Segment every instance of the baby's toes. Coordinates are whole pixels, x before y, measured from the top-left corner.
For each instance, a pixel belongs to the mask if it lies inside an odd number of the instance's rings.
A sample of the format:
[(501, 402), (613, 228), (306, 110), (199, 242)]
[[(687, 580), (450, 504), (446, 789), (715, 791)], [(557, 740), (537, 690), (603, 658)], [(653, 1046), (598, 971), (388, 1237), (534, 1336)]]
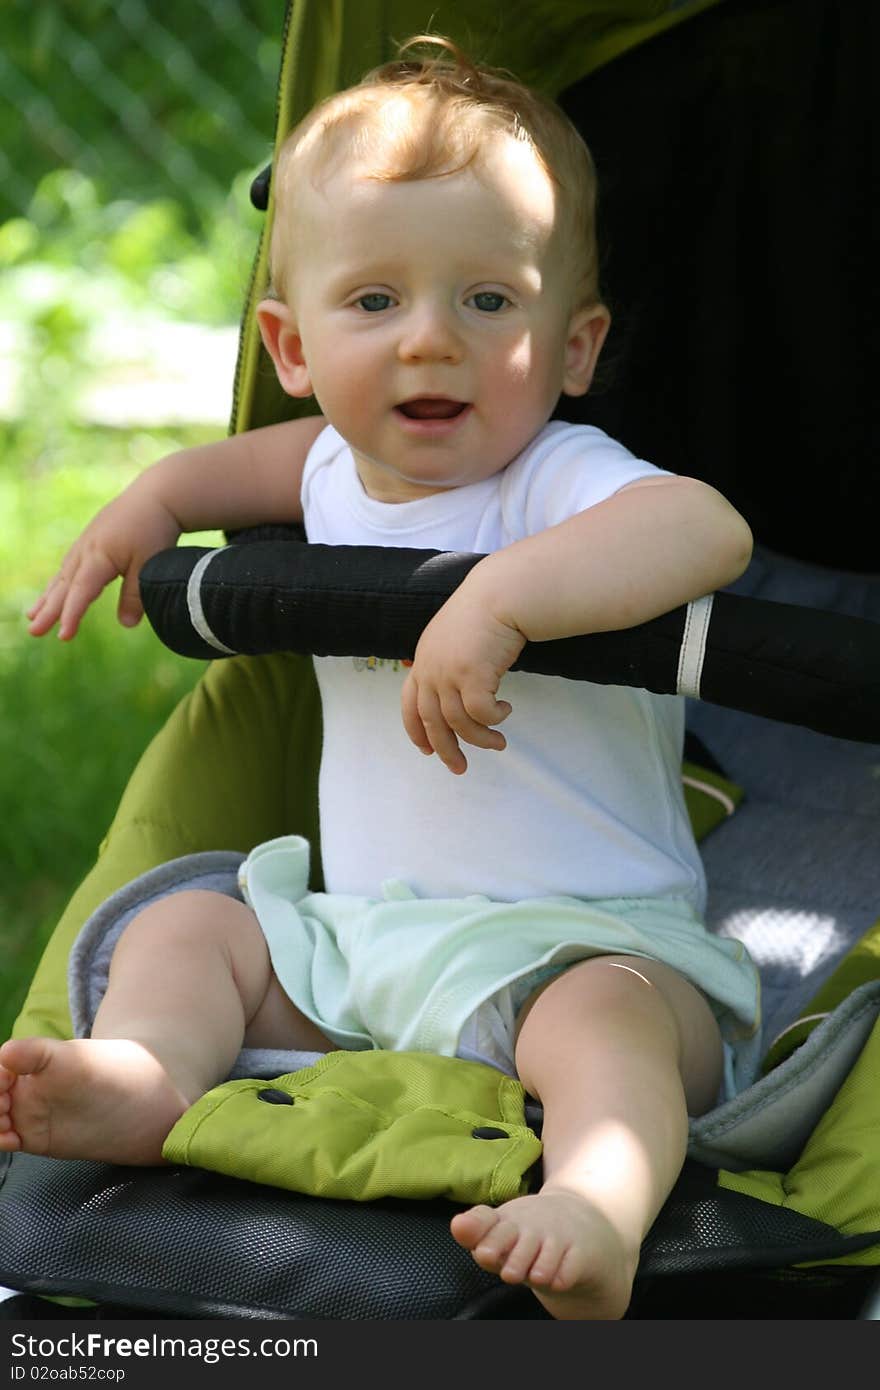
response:
[(460, 1245), (471, 1251), (483, 1240), (487, 1233), (498, 1221), (497, 1211), (486, 1205), (478, 1205), (458, 1214), (452, 1218), (450, 1225), (451, 1232)]
[(481, 1267), (490, 1272), (499, 1272), (519, 1239), (521, 1234), (517, 1224), (500, 1217), (496, 1223), (479, 1242), (472, 1251), (473, 1257)]
[(561, 1284), (557, 1281), (564, 1275), (567, 1251), (562, 1242), (551, 1237), (546, 1237), (541, 1245), (528, 1270), (528, 1280), (530, 1284), (537, 1287), (558, 1289), (571, 1287), (569, 1282)]
[(542, 1245), (542, 1238), (538, 1232), (522, 1231), (513, 1247), (509, 1250), (502, 1266), (498, 1271), (503, 1281), (510, 1283), (520, 1283), (531, 1277), (530, 1272)]
[(20, 1138), (13, 1127), (10, 1112), (0, 1113), (0, 1152), (16, 1152), (21, 1146)]

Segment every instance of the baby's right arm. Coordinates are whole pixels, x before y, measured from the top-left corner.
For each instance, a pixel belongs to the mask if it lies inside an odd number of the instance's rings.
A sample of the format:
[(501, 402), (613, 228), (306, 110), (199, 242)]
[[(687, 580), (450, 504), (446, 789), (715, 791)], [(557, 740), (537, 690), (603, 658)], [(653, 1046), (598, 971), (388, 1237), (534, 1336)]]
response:
[(322, 417), (313, 416), (241, 434), (169, 455), (139, 475), (123, 492), (96, 515), (64, 557), (60, 569), (28, 612), (30, 633), (41, 637), (58, 622), (58, 636), (65, 641), (75, 636), (85, 611), (111, 581), (120, 575), (123, 581), (117, 611), (119, 621), (125, 626), (136, 626), (143, 614), (139, 591), (139, 572), (151, 555), (175, 545), (181, 533), (207, 529), (235, 529), (263, 523), (288, 523), (302, 520), (300, 485), (307, 454), (325, 423)]

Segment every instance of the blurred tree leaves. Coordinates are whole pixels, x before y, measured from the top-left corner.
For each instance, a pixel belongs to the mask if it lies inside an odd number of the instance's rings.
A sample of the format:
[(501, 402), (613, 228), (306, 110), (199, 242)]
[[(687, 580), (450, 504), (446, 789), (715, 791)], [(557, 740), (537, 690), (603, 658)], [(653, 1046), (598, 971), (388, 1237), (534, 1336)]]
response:
[(142, 202), (173, 193), (190, 231), (201, 230), (205, 205), (223, 194), (239, 171), (266, 163), (271, 153), (284, 0), (189, 0), (183, 5), (138, 0), (7, 0), (0, 7), (0, 122), (4, 130), (3, 146), (13, 177), (0, 180), (0, 222), (27, 211), (27, 196), (53, 168), (75, 168), (89, 177), (101, 203), (121, 198)]
[(19, 368), (25, 363), (26, 405), (60, 390), (72, 397), (92, 365), (88, 324), (125, 314), (152, 314), (215, 325), (237, 322), (263, 218), (250, 207), (248, 189), (252, 174), (271, 157), (284, 0), (190, 0), (183, 6), (147, 0), (5, 0), (0, 6), (0, 301), (0, 322), (7, 321)]

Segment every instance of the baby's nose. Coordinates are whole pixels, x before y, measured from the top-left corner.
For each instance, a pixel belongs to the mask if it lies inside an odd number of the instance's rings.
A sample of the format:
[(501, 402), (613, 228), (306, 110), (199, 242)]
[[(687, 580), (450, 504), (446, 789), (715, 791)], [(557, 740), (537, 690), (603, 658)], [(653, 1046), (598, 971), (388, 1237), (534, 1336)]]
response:
[(460, 359), (462, 351), (461, 342), (451, 313), (442, 306), (433, 305), (422, 307), (407, 316), (399, 342), (399, 355), (403, 361), (443, 360), (456, 361)]

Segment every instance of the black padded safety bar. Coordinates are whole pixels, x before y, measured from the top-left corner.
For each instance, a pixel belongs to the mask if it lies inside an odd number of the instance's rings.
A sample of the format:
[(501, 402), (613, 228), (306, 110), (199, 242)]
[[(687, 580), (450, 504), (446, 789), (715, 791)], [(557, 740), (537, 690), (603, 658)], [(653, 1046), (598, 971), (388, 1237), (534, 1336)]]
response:
[[(141, 591), (147, 615), (159, 638), (174, 652), (196, 658), (289, 651), (319, 655), (411, 659), (423, 628), (482, 556), (400, 548), (329, 546), (275, 538), (230, 545), (217, 550), (184, 546), (155, 555), (141, 570)], [(685, 693), (713, 703), (856, 741), (880, 743), (880, 624), (841, 614), (720, 592), (698, 605), (686, 606), (627, 630), (527, 644), (513, 669), (592, 682), (644, 688), (660, 694)]]

